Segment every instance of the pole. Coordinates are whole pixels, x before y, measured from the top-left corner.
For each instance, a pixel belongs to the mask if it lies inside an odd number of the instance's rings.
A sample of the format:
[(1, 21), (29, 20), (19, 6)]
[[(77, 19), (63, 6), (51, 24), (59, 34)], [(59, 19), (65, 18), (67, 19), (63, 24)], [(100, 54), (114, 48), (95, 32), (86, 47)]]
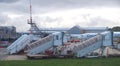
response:
[(30, 34), (34, 33), (32, 31), (32, 26), (33, 28), (32, 23), (32, 9), (31, 0), (29, 0), (30, 4), (30, 21), (29, 19), (31, 27), (30, 32)]
[(30, 22), (32, 25), (32, 9), (31, 0), (30, 1)]

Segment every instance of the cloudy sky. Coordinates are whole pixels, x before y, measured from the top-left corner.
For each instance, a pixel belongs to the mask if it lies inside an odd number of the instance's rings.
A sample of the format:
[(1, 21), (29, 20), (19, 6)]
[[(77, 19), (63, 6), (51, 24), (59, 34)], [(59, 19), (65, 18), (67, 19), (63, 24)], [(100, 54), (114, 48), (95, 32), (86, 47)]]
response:
[[(39, 27), (48, 28), (52, 28), (56, 27), (60, 28), (65, 27), (71, 27), (75, 25), (78, 25), (82, 27), (107, 27), (120, 26), (120, 0), (32, 0), (32, 4), (33, 10), (32, 9), (33, 17), (33, 21), (36, 22)], [(0, 26), (15, 26), (17, 29), (17, 31), (27, 31), (30, 27), (27, 23), (27, 19), (29, 19), (29, 0), (0, 0)]]

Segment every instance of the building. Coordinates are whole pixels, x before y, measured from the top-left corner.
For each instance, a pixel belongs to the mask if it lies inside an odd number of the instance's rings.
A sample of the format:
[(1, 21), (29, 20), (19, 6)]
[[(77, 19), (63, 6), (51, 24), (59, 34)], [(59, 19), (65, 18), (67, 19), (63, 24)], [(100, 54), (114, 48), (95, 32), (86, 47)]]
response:
[(110, 30), (109, 29), (108, 27), (82, 27), (78, 26), (74, 26), (68, 30), (67, 33), (72, 34), (77, 34), (90, 33), (100, 33), (106, 31)]
[(0, 40), (5, 40), (12, 39), (16, 39), (17, 38), (16, 27), (12, 26), (0, 26)]
[(85, 33), (100, 33), (105, 31), (109, 31), (109, 28), (107, 27), (84, 27), (83, 30), (85, 30)]
[(86, 32), (79, 26), (74, 26), (68, 30), (67, 33), (72, 34), (82, 34)]

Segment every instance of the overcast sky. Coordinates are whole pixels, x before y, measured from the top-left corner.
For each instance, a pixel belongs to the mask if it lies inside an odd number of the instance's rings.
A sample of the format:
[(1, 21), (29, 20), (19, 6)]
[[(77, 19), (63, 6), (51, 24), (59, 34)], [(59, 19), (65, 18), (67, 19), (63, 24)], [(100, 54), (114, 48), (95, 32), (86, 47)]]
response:
[[(58, 28), (66, 27), (71, 27), (75, 25), (78, 25), (82, 27), (108, 27), (119, 26), (120, 24), (120, 0), (32, 0), (32, 5), (33, 21), (36, 22), (39, 27), (48, 28), (60, 27)], [(29, 19), (29, 0), (0, 0), (0, 26), (15, 26), (17, 29), (17, 31), (27, 31), (30, 27), (27, 23), (27, 19)]]

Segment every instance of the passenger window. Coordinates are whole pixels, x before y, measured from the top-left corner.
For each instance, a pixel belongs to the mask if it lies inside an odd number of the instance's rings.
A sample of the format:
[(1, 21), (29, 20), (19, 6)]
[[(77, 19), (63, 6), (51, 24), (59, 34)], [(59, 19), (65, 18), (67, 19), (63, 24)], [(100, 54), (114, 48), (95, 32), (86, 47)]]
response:
[(56, 40), (60, 39), (58, 38), (60, 37), (56, 36)]

